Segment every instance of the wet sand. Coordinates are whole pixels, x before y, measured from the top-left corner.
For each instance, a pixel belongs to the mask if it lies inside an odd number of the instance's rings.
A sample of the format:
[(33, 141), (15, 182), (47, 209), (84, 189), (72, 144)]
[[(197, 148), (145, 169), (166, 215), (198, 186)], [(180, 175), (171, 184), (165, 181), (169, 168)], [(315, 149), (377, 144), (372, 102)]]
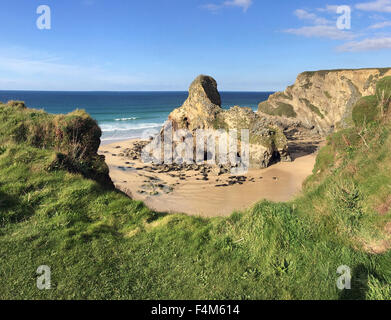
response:
[(311, 174), (315, 163), (316, 154), (298, 155), (293, 162), (282, 162), (265, 169), (250, 170), (244, 177), (238, 180), (228, 173), (220, 175), (213, 172), (205, 173), (195, 170), (187, 170), (163, 172), (151, 168), (152, 166), (137, 160), (132, 160), (122, 155), (125, 149), (130, 147), (138, 140), (130, 140), (101, 145), (99, 154), (105, 155), (110, 171), (110, 175), (116, 187), (134, 199), (143, 201), (148, 207), (159, 212), (174, 212), (209, 217), (230, 215), (233, 211), (244, 209), (263, 199), (274, 201), (289, 201), (300, 193), (303, 181)]

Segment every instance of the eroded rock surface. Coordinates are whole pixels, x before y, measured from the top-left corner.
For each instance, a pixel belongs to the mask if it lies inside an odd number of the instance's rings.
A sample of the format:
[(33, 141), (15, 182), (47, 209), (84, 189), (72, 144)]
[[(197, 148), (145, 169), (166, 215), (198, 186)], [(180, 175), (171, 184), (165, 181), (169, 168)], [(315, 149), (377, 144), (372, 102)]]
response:
[(320, 135), (326, 136), (337, 128), (342, 128), (350, 125), (350, 121), (353, 107), (361, 97), (375, 94), (376, 86), (376, 82), (383, 77), (391, 75), (391, 68), (385, 68), (381, 69), (334, 70), (308, 72), (301, 73), (294, 84), (286, 88), (285, 92), (278, 92), (270, 96), (268, 100), (259, 104), (259, 108), (258, 112), (261, 116), (267, 114), (276, 116), (282, 119), (290, 119), (301, 123), (301, 127), (308, 129), (314, 128)]
[(264, 168), (270, 165), (274, 161), (278, 160), (285, 161), (291, 161), (288, 150), (288, 144), (282, 128), (284, 125), (280, 121), (266, 115), (262, 116), (254, 112), (249, 108), (244, 108), (236, 106), (228, 110), (221, 109), (221, 100), (220, 95), (217, 89), (217, 83), (212, 77), (201, 75), (194, 80), (189, 89), (189, 96), (182, 106), (176, 109), (167, 117), (171, 121), (174, 132), (180, 129), (187, 129), (195, 137), (196, 129), (210, 129), (214, 130), (221, 129), (227, 131), (231, 129), (237, 129), (239, 138), (238, 149), (240, 151), (241, 129), (249, 129), (250, 168)]

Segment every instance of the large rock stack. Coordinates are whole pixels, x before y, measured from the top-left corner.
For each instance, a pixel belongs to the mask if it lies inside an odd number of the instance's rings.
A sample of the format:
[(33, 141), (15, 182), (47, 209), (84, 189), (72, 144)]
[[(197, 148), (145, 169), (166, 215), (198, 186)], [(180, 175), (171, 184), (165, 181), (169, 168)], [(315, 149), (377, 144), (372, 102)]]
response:
[(238, 129), (238, 136), (239, 140), (237, 149), (241, 151), (241, 129), (249, 129), (249, 151), (250, 167), (255, 168), (265, 168), (275, 161), (279, 160), (284, 161), (290, 161), (288, 150), (287, 140), (281, 128), (271, 122), (270, 117), (262, 116), (254, 112), (249, 108), (243, 108), (236, 106), (228, 110), (221, 109), (221, 100), (216, 81), (210, 76), (199, 75), (191, 84), (189, 90), (189, 96), (182, 106), (174, 110), (168, 117), (172, 126), (174, 133), (181, 129), (187, 129), (193, 136), (194, 142), (197, 129), (223, 130), (228, 131), (234, 129)]

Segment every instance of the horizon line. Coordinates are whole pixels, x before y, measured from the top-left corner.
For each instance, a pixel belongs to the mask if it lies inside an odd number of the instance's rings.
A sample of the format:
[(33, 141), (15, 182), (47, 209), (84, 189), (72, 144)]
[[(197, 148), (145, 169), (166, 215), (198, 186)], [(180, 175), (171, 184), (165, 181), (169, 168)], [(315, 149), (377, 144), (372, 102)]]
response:
[[(81, 93), (96, 93), (100, 92), (101, 93), (107, 92), (114, 93), (112, 92), (119, 93), (174, 93), (187, 93), (190, 91), (186, 90), (34, 90), (16, 89), (6, 90), (0, 89), (0, 92), (58, 92)], [(225, 92), (236, 92), (257, 93), (265, 93), (278, 92), (276, 91), (251, 91), (231, 90), (221, 90), (217, 91), (220, 93)]]

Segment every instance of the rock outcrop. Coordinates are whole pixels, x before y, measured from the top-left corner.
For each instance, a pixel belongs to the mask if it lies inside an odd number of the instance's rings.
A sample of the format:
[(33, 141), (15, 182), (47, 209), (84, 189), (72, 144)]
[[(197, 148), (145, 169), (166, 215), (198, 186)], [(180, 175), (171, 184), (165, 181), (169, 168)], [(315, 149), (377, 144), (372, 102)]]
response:
[(114, 188), (114, 185), (109, 176), (109, 169), (105, 162), (104, 156), (98, 155), (98, 149), (100, 145), (100, 138), (102, 133), (96, 121), (89, 116), (84, 110), (76, 110), (68, 114), (59, 114), (57, 115), (49, 114), (41, 110), (29, 109), (22, 101), (11, 101), (6, 104), (0, 104), (0, 110), (3, 116), (4, 125), (0, 133), (0, 141), (29, 145), (39, 149), (46, 149), (53, 153), (51, 163), (46, 166), (47, 171), (64, 170), (73, 173), (77, 173), (81, 174), (85, 177), (96, 181), (107, 188)]
[(187, 99), (181, 107), (176, 109), (169, 115), (168, 119), (172, 121), (173, 127), (174, 130), (185, 129), (192, 131), (196, 129), (210, 129), (216, 127), (216, 123), (217, 115), (222, 112), (220, 95), (217, 89), (217, 83), (212, 77), (200, 75), (191, 83), (189, 90), (189, 95)]
[(259, 104), (258, 114), (263, 115), (267, 114), (293, 120), (299, 121), (304, 128), (313, 129), (323, 136), (325, 136), (337, 128), (342, 128), (351, 125), (352, 108), (361, 97), (375, 94), (376, 86), (377, 81), (383, 77), (391, 75), (391, 68), (385, 68), (381, 69), (334, 70), (332, 70), (300, 73), (294, 85), (287, 87), (284, 92), (278, 92), (270, 96), (268, 100)]
[(287, 140), (280, 126), (274, 124), (270, 117), (260, 115), (254, 112), (249, 108), (244, 108), (236, 106), (228, 110), (221, 109), (221, 100), (220, 95), (217, 89), (217, 83), (212, 77), (200, 75), (191, 84), (189, 90), (189, 96), (182, 106), (176, 109), (167, 118), (171, 121), (174, 132), (180, 129), (186, 129), (192, 134), (195, 141), (195, 134), (197, 129), (210, 129), (215, 130), (222, 129), (226, 131), (237, 128), (239, 137), (238, 150), (240, 150), (240, 134), (242, 129), (249, 129), (249, 151), (250, 167), (257, 168), (264, 168), (270, 165), (274, 161), (290, 161)]

